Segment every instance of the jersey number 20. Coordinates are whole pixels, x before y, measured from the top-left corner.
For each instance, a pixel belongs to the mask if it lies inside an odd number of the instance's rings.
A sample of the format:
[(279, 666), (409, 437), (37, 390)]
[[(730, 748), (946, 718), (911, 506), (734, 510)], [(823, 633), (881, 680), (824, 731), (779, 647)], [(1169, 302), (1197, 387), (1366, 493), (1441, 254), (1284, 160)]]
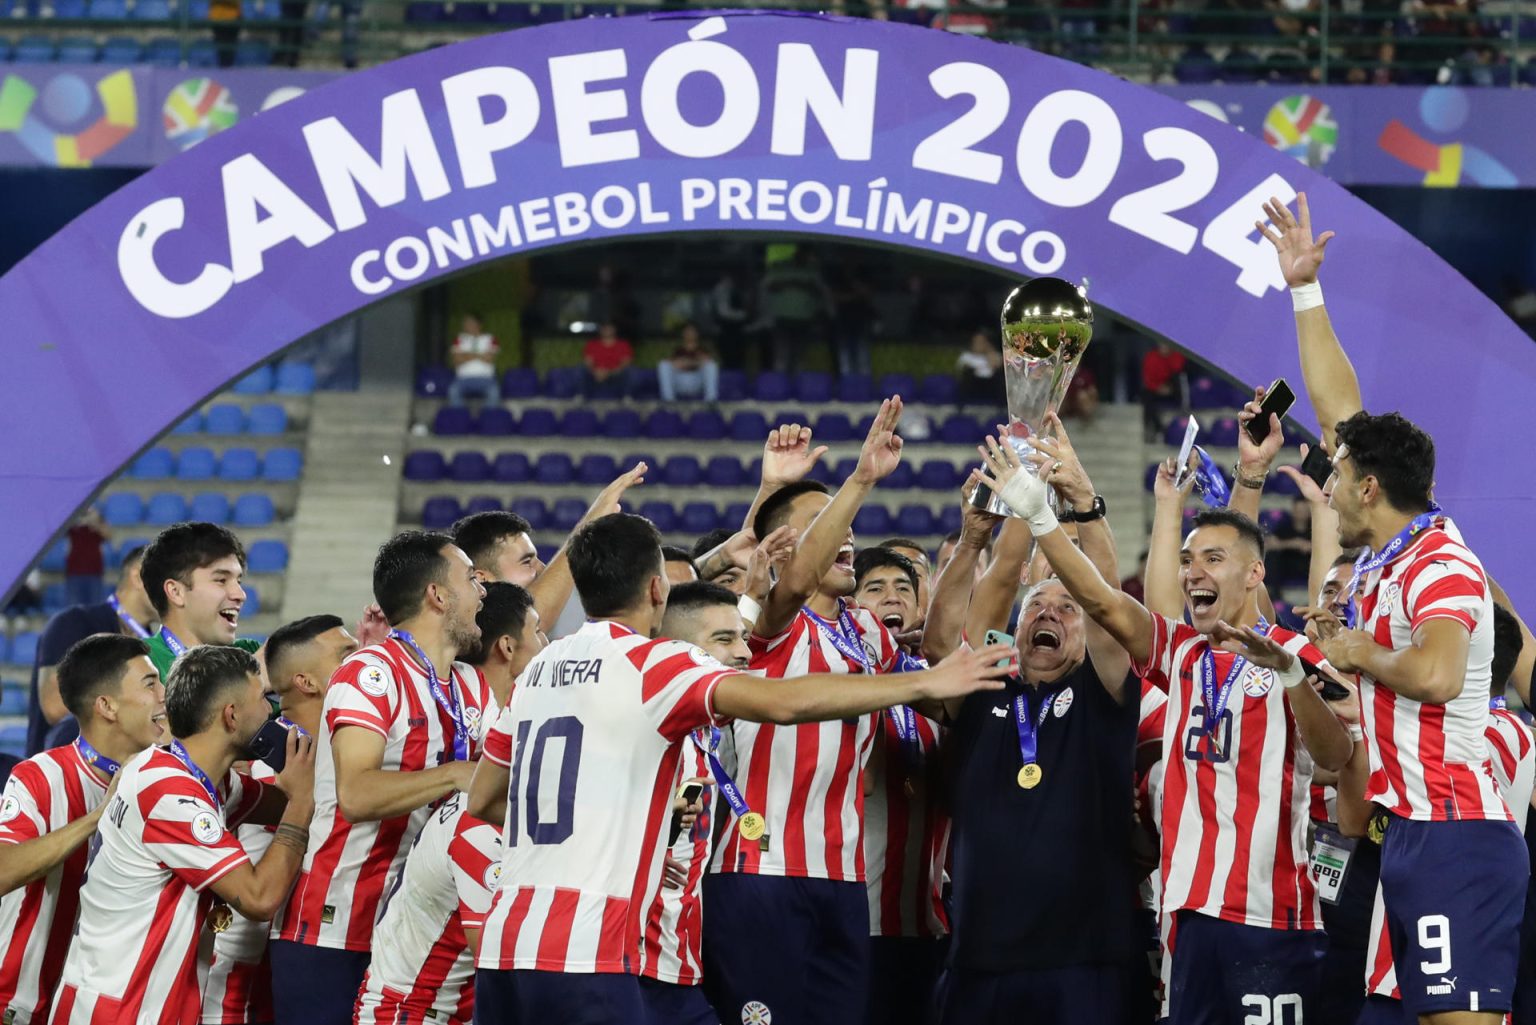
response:
[[(532, 722), (525, 720), (516, 725), (514, 760), (508, 794), (508, 821), (511, 826), (505, 839), (507, 847), (516, 847), (519, 837), (519, 815), (526, 814), (526, 833), (534, 845), (556, 845), (562, 843), (572, 835), (574, 824), (574, 802), (583, 738), (583, 726), (574, 716), (562, 716), (543, 721), (529, 744)], [(559, 740), (559, 762), (552, 767), (557, 781), (552, 796), (556, 814), (552, 821), (544, 820), (541, 802), (546, 810), (550, 803), (539, 801), (544, 792), (545, 775), (551, 740)], [(522, 783), (525, 764), (527, 775), (526, 786)]]

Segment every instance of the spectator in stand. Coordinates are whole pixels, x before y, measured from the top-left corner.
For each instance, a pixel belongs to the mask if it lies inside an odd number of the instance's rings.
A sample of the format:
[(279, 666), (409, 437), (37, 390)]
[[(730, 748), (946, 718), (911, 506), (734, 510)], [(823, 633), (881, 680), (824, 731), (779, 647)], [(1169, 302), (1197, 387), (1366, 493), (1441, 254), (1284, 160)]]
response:
[(824, 328), (831, 304), (830, 295), (810, 250), (801, 245), (790, 259), (777, 262), (767, 270), (762, 281), (760, 307), (768, 323), (772, 339), (774, 369), (785, 373), (799, 368), (799, 356)]
[(1006, 405), (1006, 391), (1001, 348), (984, 330), (977, 329), (971, 336), (967, 349), (957, 357), (956, 368), (959, 379), (958, 396), (960, 404), (973, 403), (993, 406)]
[(68, 531), (65, 586), (69, 605), (88, 605), (104, 601), (104, 546), (110, 537), (99, 510), (93, 506)]
[(746, 329), (750, 319), (748, 304), (750, 290), (741, 286), (733, 272), (725, 270), (712, 288), (710, 295), (710, 303), (721, 359), (727, 367), (742, 369), (746, 368)]
[(700, 399), (708, 403), (718, 402), (718, 387), (719, 367), (713, 356), (702, 344), (697, 326), (690, 321), (682, 327), (678, 346), (668, 358), (659, 361), (657, 369), (660, 397), (665, 402), (674, 402), (680, 397), (686, 399)]
[(584, 348), (583, 357), (585, 372), (582, 392), (586, 398), (615, 398), (626, 399), (630, 397), (633, 372), (634, 349), (629, 341), (620, 337), (616, 326), (612, 321), (603, 323), (597, 338), (590, 340)]
[(212, 32), (216, 49), (216, 59), (219, 67), (232, 67), (235, 61), (236, 50), (241, 29), (240, 21), (242, 12), (240, 0), (211, 0), (207, 16), (212, 25)]
[(1185, 377), (1186, 358), (1167, 341), (1158, 340), (1154, 348), (1142, 358), (1142, 400), (1144, 412), (1144, 426), (1147, 442), (1155, 441), (1160, 433), (1160, 412), (1171, 404), (1186, 408), (1188, 387)]
[(497, 370), (499, 343), (495, 337), (484, 330), (483, 323), (478, 314), (466, 313), (461, 322), (461, 330), (453, 342), (450, 357), (456, 375), (448, 390), (448, 402), (454, 406), (463, 406), (469, 396), (477, 397), (492, 405), (499, 404), (501, 399)]

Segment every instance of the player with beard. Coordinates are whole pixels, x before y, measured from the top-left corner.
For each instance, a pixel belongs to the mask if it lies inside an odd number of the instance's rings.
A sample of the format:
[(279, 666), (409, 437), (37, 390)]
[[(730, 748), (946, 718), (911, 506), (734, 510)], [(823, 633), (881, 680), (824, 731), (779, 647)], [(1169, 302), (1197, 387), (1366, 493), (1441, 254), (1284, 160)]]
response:
[(480, 632), (475, 620), (484, 591), (467, 556), (442, 533), (405, 531), (383, 544), (374, 565), (373, 595), (392, 628), (385, 642), (360, 648), (340, 666), (326, 694), (316, 761), (316, 807), (304, 869), (271, 944), (277, 1022), (345, 1025), (351, 1021), (354, 1001), (368, 964), (371, 937), (386, 886), (397, 873), (434, 803), (469, 784), (484, 728), (498, 708), (486, 682), (457, 656), (479, 644)]
[(186, 650), (197, 645), (232, 645), (254, 654), (261, 642), (237, 637), (239, 616), (247, 597), (241, 583), (247, 565), (243, 546), (235, 535), (219, 525), (203, 522), (184, 522), (164, 529), (145, 550), (140, 571), (143, 586), (161, 622), (160, 629), (148, 639), (151, 659), (165, 680), (175, 659)]
[(1302, 659), (1327, 668), (1324, 658), (1301, 635), (1260, 624), (1256, 598), (1264, 576), (1262, 534), (1247, 517), (1224, 510), (1203, 512), (1183, 546), (1180, 575), (1192, 626), (1156, 615), (1114, 587), (1064, 535), (1047, 504), (1047, 485), (1036, 475), (1024, 472), (1014, 451), (991, 437), (981, 449), (990, 484), (1025, 521), (1073, 599), (1126, 650), (1137, 673), (1168, 691), (1162, 812), (1162, 913), (1175, 916), (1169, 968), (1169, 1020), (1173, 1023), (1238, 1020), (1251, 1015), (1314, 1017), (1323, 941), (1317, 897), (1305, 850), (1311, 762), (1336, 770), (1350, 758), (1349, 732), (1308, 682)]
[[(239, 915), (266, 921), (282, 904), (300, 869), (313, 805), (313, 741), (293, 729), (288, 734), (285, 769), (271, 788), (233, 770), (234, 762), (250, 757), (250, 743), (271, 714), (257, 663), (249, 653), (230, 646), (202, 645), (180, 656), (166, 685), (166, 716), (173, 742), (138, 754), (120, 769), (116, 792), (99, 824), (99, 846), (92, 856), (81, 895), (78, 926), (65, 963), (52, 1021), (61, 1025), (85, 1025), (99, 1022), (194, 1021), (200, 1016), (201, 978), (208, 968), (207, 947), (200, 942), (205, 925), (217, 932)], [(278, 823), (273, 845), (253, 864), (231, 830), (243, 821)]]

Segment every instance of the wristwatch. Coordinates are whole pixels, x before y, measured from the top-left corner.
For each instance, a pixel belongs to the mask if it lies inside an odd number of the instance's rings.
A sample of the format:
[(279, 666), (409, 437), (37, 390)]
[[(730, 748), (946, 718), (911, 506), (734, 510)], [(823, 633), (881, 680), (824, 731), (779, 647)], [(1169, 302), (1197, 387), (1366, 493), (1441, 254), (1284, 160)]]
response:
[(1089, 510), (1081, 512), (1076, 511), (1060, 518), (1077, 523), (1088, 523), (1105, 517), (1107, 513), (1106, 503), (1102, 496), (1096, 495)]

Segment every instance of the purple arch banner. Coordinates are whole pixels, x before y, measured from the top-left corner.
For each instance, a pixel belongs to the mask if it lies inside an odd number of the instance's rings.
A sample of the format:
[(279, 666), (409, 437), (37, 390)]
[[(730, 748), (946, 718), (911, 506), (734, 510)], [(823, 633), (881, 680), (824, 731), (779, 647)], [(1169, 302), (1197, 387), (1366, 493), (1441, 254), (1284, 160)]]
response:
[(11, 587), (64, 521), (143, 447), (210, 393), (296, 339), (379, 298), (484, 261), (568, 243), (663, 232), (797, 231), (911, 247), (1014, 274), (1090, 278), (1094, 299), (1254, 383), (1285, 375), (1299, 386), (1290, 304), (1269, 248), (1252, 229), (1262, 198), (1308, 190), (1318, 227), (1338, 231), (1323, 278), (1333, 319), (1363, 377), (1371, 409), (1399, 408), (1434, 432), (1440, 448), (1438, 495), (1518, 601), (1536, 603), (1536, 551), (1508, 528), (1530, 518), (1536, 451), (1509, 438), (1508, 423), (1536, 391), (1536, 348), (1498, 309), (1422, 245), (1336, 185), (1268, 146), (1174, 100), (1093, 70), (1013, 47), (912, 27), (818, 16), (693, 13), (564, 23), (473, 40), (347, 76), (215, 135), (99, 203), (0, 279), (5, 371), (0, 376), (1, 583)]

